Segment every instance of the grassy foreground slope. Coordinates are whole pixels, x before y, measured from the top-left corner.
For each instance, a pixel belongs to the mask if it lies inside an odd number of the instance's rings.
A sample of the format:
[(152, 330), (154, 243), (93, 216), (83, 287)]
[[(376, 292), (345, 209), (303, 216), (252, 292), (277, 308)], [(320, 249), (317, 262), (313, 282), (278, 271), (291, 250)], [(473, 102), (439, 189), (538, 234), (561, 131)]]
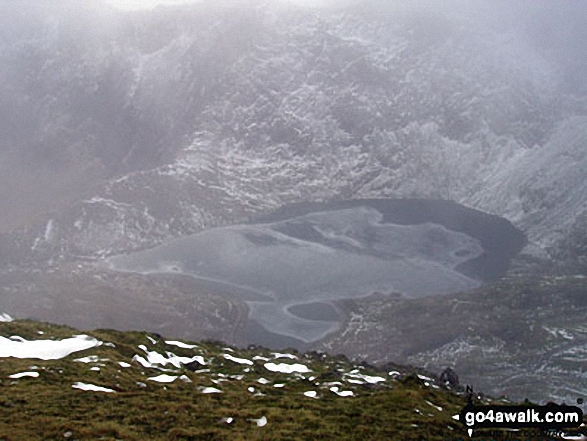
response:
[[(24, 359), (3, 356), (0, 360), (0, 440), (70, 439), (138, 440), (263, 439), (381, 439), (404, 440), (456, 440), (468, 438), (463, 426), (452, 418), (465, 405), (465, 397), (444, 387), (436, 380), (403, 368), (389, 372), (352, 364), (345, 358), (317, 354), (277, 353), (261, 348), (237, 349), (210, 342), (190, 344), (168, 340), (155, 334), (98, 330), (86, 334), (103, 343), (56, 360)], [(38, 322), (18, 321), (0, 323), (0, 337), (12, 337), (10, 341), (62, 340), (82, 333), (71, 328)], [(530, 430), (519, 439), (547, 439)], [(105, 388), (107, 392), (82, 389), (94, 386)], [(0, 353), (11, 343), (4, 340), (4, 349), (0, 341)], [(20, 379), (9, 377), (25, 373)]]

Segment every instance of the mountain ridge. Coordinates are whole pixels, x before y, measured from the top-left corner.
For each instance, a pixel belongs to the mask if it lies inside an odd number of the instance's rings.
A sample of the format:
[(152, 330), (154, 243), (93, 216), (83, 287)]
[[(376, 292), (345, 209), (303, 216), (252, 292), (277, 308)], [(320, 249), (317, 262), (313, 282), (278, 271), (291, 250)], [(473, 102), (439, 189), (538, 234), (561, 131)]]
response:
[[(331, 358), (323, 354), (308, 354), (273, 352), (260, 348), (237, 350), (218, 343), (203, 342), (195, 344), (165, 339), (156, 334), (100, 330), (88, 333), (94, 336), (93, 348), (83, 350), (83, 346), (65, 359), (63, 353), (55, 356), (58, 360), (34, 361), (36, 366), (30, 367), (32, 360), (4, 359), (0, 365), (4, 408), (0, 432), (7, 439), (26, 434), (28, 439), (57, 436), (75, 439), (90, 439), (95, 436), (120, 437), (133, 440), (145, 435), (152, 439), (194, 439), (198, 437), (263, 439), (267, 436), (302, 439), (312, 432), (333, 439), (341, 435), (335, 426), (350, 416), (344, 416), (340, 422), (327, 408), (345, 413), (346, 405), (361, 428), (349, 430), (346, 435), (384, 437), (386, 433), (405, 433), (408, 439), (418, 439), (418, 434), (406, 421), (405, 428), (373, 425), (374, 421), (363, 426), (356, 405), (351, 402), (363, 395), (377, 395), (381, 400), (392, 391), (398, 401), (404, 388), (399, 380), (404, 375), (395, 369), (392, 376), (358, 366), (352, 367), (344, 357)], [(25, 321), (0, 323), (1, 334), (19, 334), (19, 338), (11, 337), (12, 346), (25, 345), (28, 340), (55, 339), (55, 344), (76, 331), (70, 328)], [(33, 415), (44, 415), (45, 424), (36, 427), (29, 421), (16, 424), (10, 414), (34, 408), (42, 401), (27, 399), (28, 393), (36, 393), (48, 398), (47, 392), (54, 396), (44, 403), (45, 409)], [(424, 375), (419, 379), (413, 375), (406, 383), (408, 391), (413, 388), (414, 399), (420, 388), (435, 390), (434, 396), (444, 396), (445, 390)], [(447, 394), (448, 403), (455, 409), (463, 399)], [(306, 390), (322, 383), (326, 390), (310, 393)], [(79, 413), (92, 412), (92, 417), (78, 421)], [(318, 403), (326, 405), (320, 416), (309, 413), (321, 407)], [(453, 430), (456, 425), (448, 415), (445, 424)], [(60, 400), (72, 403), (62, 410), (57, 404)], [(434, 429), (422, 429), (434, 438)], [(29, 370), (16, 376), (12, 371)], [(436, 404), (436, 414), (444, 408)], [(71, 418), (63, 418), (63, 411)], [(446, 402), (436, 399), (442, 406)]]
[[(97, 330), (71, 338), (73, 328), (29, 321), (12, 321), (5, 314), (0, 325), (0, 386), (3, 411), (0, 417), (0, 436), (7, 440), (59, 438), (78, 439), (200, 439), (303, 439), (319, 436), (325, 439), (365, 439), (387, 439), (399, 436), (406, 440), (429, 439), (445, 439), (466, 431), (453, 417), (466, 402), (466, 397), (449, 389), (438, 380), (421, 371), (396, 366), (389, 372), (350, 363), (345, 357), (333, 357), (318, 353), (274, 352), (256, 347), (240, 350), (209, 342), (192, 343), (166, 339), (158, 334)], [(33, 346), (35, 340), (45, 341), (43, 360), (39, 360), (39, 345)], [(479, 395), (474, 398), (481, 403), (505, 403)], [(498, 439), (507, 439), (507, 431), (493, 433)], [(527, 436), (540, 436), (535, 430), (524, 430)], [(65, 352), (61, 347), (72, 339), (78, 343), (69, 343)]]

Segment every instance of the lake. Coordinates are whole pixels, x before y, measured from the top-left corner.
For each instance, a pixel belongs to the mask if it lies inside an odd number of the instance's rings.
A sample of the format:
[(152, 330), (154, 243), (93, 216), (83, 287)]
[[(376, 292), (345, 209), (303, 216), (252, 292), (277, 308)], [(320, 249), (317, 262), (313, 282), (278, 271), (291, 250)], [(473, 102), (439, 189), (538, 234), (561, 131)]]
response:
[(410, 297), (430, 296), (472, 289), (484, 282), (498, 278), (507, 270), (511, 258), (517, 254), (526, 243), (524, 235), (506, 220), (447, 201), (408, 199), (395, 200), (374, 199), (315, 204), (299, 204), (285, 207), (277, 212), (248, 223), (211, 229), (186, 237), (182, 237), (148, 250), (109, 258), (107, 262), (113, 270), (146, 273), (173, 273), (189, 275), (204, 287), (242, 299), (249, 306), (249, 322), (246, 339), (251, 343), (278, 346), (284, 344), (300, 347), (320, 339), (339, 328), (341, 319), (335, 303), (339, 300), (363, 297), (375, 292), (396, 293)]

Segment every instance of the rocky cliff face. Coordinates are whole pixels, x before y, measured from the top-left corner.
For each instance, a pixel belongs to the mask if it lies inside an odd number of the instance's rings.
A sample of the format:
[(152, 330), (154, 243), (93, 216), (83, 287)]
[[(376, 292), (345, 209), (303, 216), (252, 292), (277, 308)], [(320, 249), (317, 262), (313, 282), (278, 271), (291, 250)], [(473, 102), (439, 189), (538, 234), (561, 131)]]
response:
[(60, 256), (99, 256), (150, 246), (172, 237), (242, 220), (292, 202), (375, 197), (421, 197), (449, 199), (508, 218), (529, 235), (528, 254), (580, 261), (585, 252), (579, 245), (568, 251), (569, 237), (585, 238), (583, 220), (586, 211), (587, 123), (586, 83), (578, 73), (587, 61), (572, 45), (583, 31), (578, 22), (583, 4), (570, 2), (553, 12), (547, 3), (504, 5), (499, 11), (483, 2), (471, 4), (391, 6), (380, 2), (336, 8), (307, 9), (276, 3), (260, 2), (243, 6), (229, 2), (129, 13), (96, 6), (92, 10), (64, 2), (62, 8), (47, 8), (34, 3), (19, 9), (9, 2), (3, 6), (5, 26), (0, 39), (0, 77), (6, 86), (0, 93), (0, 111), (8, 128), (0, 134), (6, 184), (2, 197), (15, 208), (2, 218), (7, 254), (45, 261)]

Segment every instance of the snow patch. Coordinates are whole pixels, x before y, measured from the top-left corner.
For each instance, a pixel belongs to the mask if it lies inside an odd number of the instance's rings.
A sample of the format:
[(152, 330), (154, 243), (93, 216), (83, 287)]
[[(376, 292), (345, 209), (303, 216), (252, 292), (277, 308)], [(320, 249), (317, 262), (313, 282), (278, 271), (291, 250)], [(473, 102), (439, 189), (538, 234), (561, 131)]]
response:
[(354, 393), (351, 391), (343, 391), (339, 390), (339, 387), (335, 386), (334, 386), (330, 388), (330, 391), (342, 397), (347, 397), (354, 396)]
[(188, 344), (178, 341), (165, 341), (166, 344), (176, 346), (185, 349), (191, 349), (199, 347), (196, 345)]
[[(378, 376), (371, 376), (358, 373), (358, 370), (353, 370), (355, 371), (352, 371), (348, 374), (346, 374), (346, 377), (349, 377), (353, 379), (360, 380), (364, 381), (370, 384), (375, 384), (377, 383), (386, 381), (386, 379), (382, 377)], [(352, 383), (353, 381), (349, 379), (347, 379), (347, 381)]]
[(133, 356), (133, 360), (138, 362), (145, 367), (150, 368), (158, 368), (157, 365), (164, 366), (170, 364), (179, 369), (183, 365), (195, 362), (199, 363), (201, 365), (207, 364), (202, 356), (184, 357), (178, 356), (170, 352), (166, 352), (167, 357), (155, 351), (148, 351), (142, 344), (138, 348), (145, 350), (147, 358), (137, 355)]
[(425, 402), (439, 411), (443, 411), (443, 408), (434, 404), (431, 402), (427, 400), (425, 400)]
[(222, 393), (222, 391), (216, 388), (212, 387), (207, 387), (202, 390), (202, 393), (206, 394), (217, 393)]
[(352, 379), (347, 378), (346, 381), (349, 383), (353, 384), (357, 384), (361, 385), (366, 384), (363, 381)]
[(150, 377), (146, 379), (152, 381), (153, 381), (161, 383), (170, 383), (176, 380), (179, 377), (165, 374), (161, 374), (161, 375), (154, 377)]
[(417, 374), (417, 377), (422, 380), (429, 381), (435, 381), (431, 378), (420, 374)]
[(23, 359), (30, 358), (46, 360), (52, 360), (64, 358), (74, 352), (82, 351), (94, 347), (100, 346), (102, 342), (87, 335), (78, 335), (71, 338), (60, 340), (36, 340), (28, 341), (19, 337), (17, 341), (0, 336), (0, 358), (7, 357), (13, 357)]
[(31, 377), (35, 378), (39, 377), (39, 373), (37, 372), (21, 372), (23, 373), (18, 373), (10, 375), (8, 378), (15, 379), (17, 379), (25, 377)]
[(307, 373), (312, 372), (308, 367), (302, 364), (291, 364), (281, 363), (277, 364), (273, 363), (267, 363), (263, 366), (268, 370), (272, 372), (279, 372), (288, 374), (295, 373)]
[(267, 424), (267, 420), (265, 416), (262, 417), (258, 419), (252, 419), (251, 421), (255, 422), (256, 423), (258, 427), (262, 427), (266, 425)]
[(86, 391), (104, 392), (109, 393), (113, 393), (117, 392), (111, 389), (86, 383), (79, 382), (72, 384), (72, 388), (78, 389)]
[(225, 359), (232, 361), (239, 364), (252, 365), (253, 365), (253, 362), (251, 360), (240, 358), (234, 357), (228, 354), (225, 354), (223, 355)]
[(298, 357), (294, 355), (285, 353), (272, 353), (272, 356), (277, 359), (278, 358), (282, 358), (297, 359)]
[(43, 237), (44, 241), (48, 242), (52, 240), (54, 236), (54, 221), (55, 220), (51, 219), (47, 222)]

